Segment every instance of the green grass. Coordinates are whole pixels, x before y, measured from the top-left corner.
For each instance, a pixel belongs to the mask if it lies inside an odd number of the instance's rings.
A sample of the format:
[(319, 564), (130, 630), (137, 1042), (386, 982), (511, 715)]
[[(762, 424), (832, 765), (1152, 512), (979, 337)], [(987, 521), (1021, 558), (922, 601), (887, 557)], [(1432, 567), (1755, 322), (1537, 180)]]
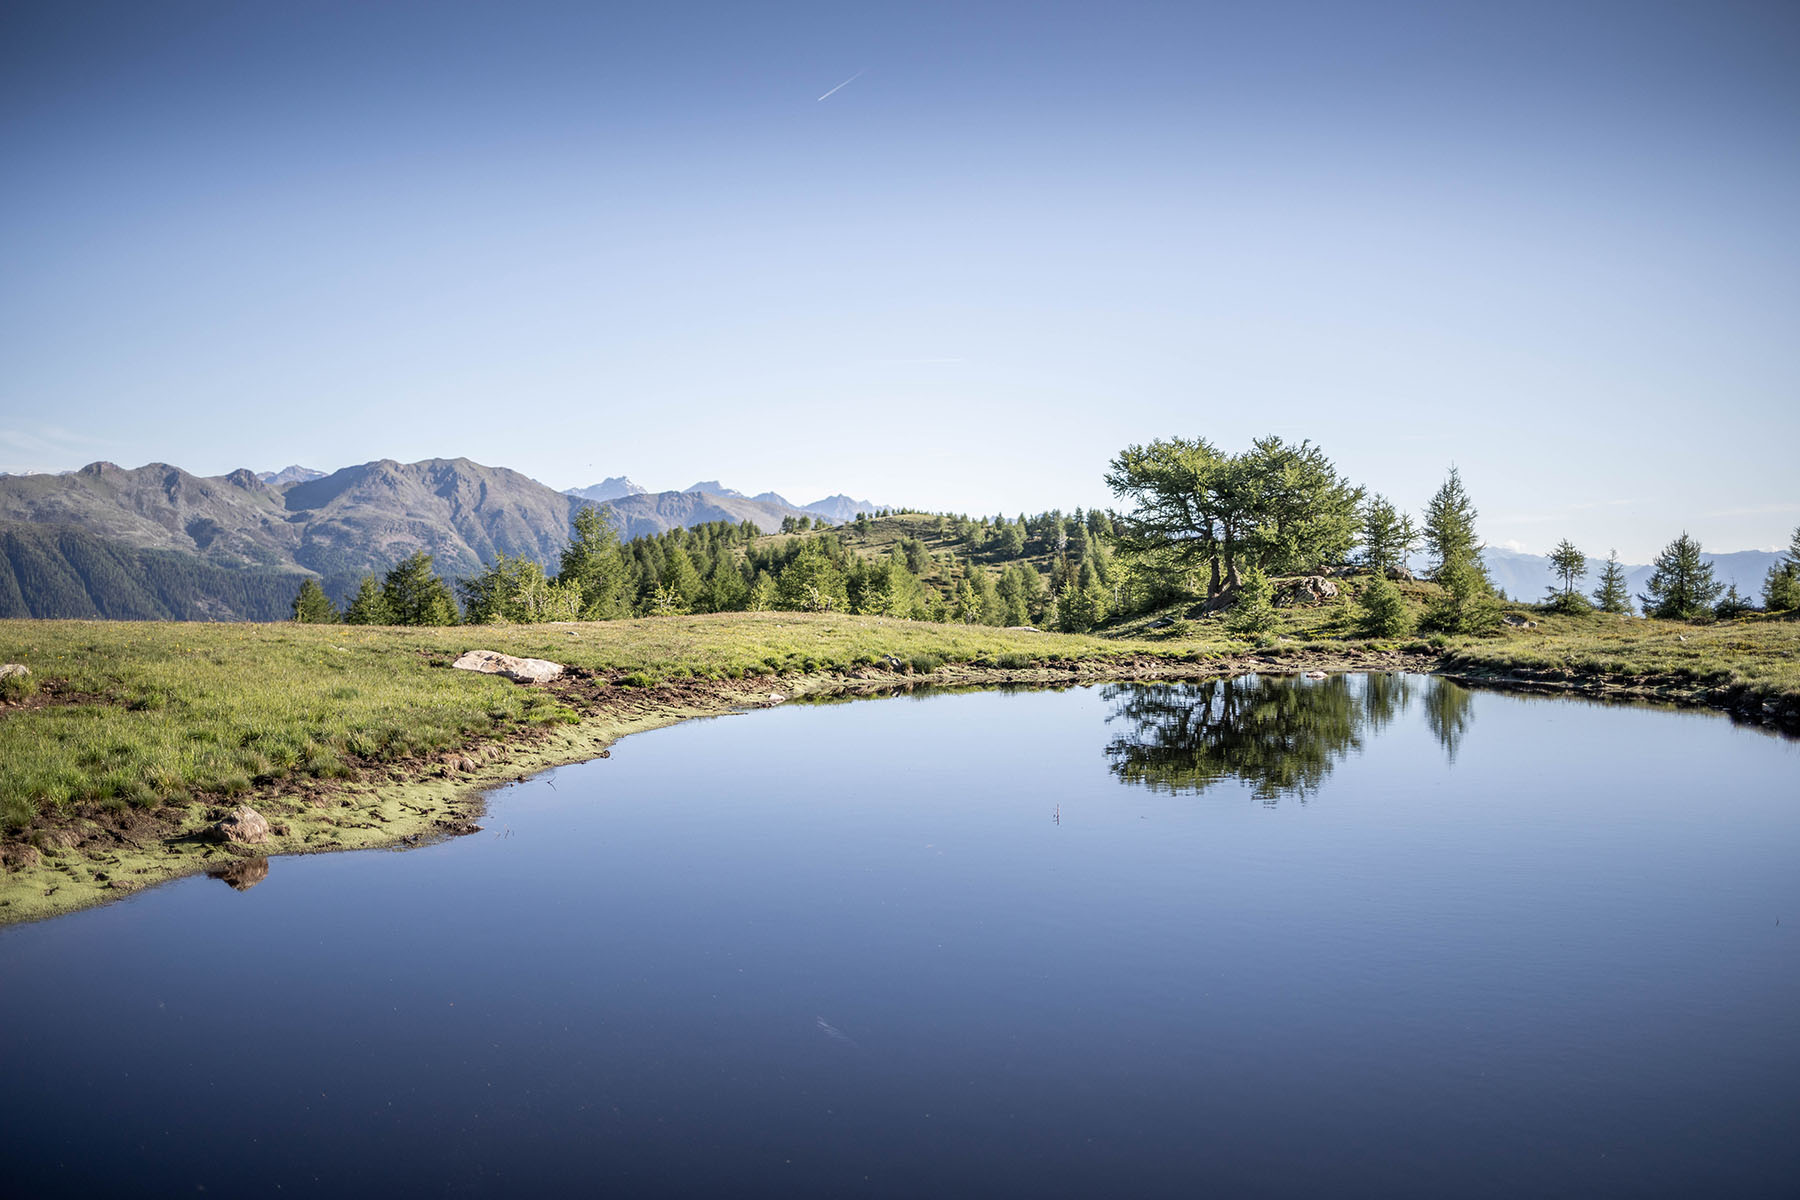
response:
[(462, 650), (484, 647), (622, 675), (621, 684), (648, 689), (667, 679), (724, 679), (856, 669), (891, 655), (913, 663), (1092, 658), (1127, 652), (1167, 653), (1167, 648), (1087, 638), (832, 615), (745, 613), (585, 624), (439, 629), (402, 629), (340, 626), (48, 621), (0, 621), (0, 661), (24, 662), (38, 693), (23, 707), (0, 708), (0, 828), (18, 829), (39, 814), (81, 804), (142, 805), (240, 794), (276, 780), (344, 777), (369, 764), (401, 762), (527, 727), (569, 722), (575, 715), (549, 692), (447, 667)]
[[(1152, 630), (1153, 613), (1135, 619), (1104, 638), (829, 614), (739, 613), (584, 624), (433, 629), (332, 626), (0, 620), (0, 660), (26, 663), (30, 686), (0, 705), (0, 829), (16, 831), (41, 813), (65, 813), (78, 805), (137, 806), (234, 796), (281, 780), (344, 778), (383, 763), (415, 763), (436, 753), (576, 718), (553, 693), (447, 667), (460, 652), (478, 646), (588, 668), (648, 697), (677, 682), (857, 671), (894, 659), (927, 676), (952, 663), (1009, 669), (1123, 656), (1154, 656), (1180, 663), (1206, 662), (1253, 648), (1225, 633), (1220, 618), (1181, 605), (1164, 611), (1175, 624)], [(1719, 694), (1756, 697), (1800, 711), (1800, 621), (1757, 616), (1703, 626), (1593, 615), (1567, 616), (1513, 606), (1539, 625), (1480, 637), (1433, 635), (1383, 642), (1356, 637), (1358, 580), (1347, 580), (1335, 602), (1279, 610), (1279, 625), (1256, 641), (1265, 657), (1299, 660), (1349, 647), (1439, 653), (1448, 668), (1474, 674), (1528, 673), (1539, 680), (1605, 679), (1609, 684), (1652, 688), (1670, 697), (1716, 703)], [(1430, 584), (1402, 589), (1416, 609), (1430, 600)]]

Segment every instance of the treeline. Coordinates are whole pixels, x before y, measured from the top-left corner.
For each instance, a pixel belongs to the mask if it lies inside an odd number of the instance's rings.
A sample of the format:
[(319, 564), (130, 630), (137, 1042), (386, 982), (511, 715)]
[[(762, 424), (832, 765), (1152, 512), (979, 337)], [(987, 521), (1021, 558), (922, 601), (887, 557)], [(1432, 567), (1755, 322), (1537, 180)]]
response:
[[(877, 555), (856, 550), (894, 510), (826, 530), (810, 519), (785, 519), (786, 540), (765, 542), (754, 524), (719, 522), (619, 542), (603, 511), (584, 507), (554, 576), (532, 560), (499, 556), (479, 574), (452, 587), (433, 573), (429, 555), (415, 554), (381, 578), (367, 576), (342, 614), (310, 580), (292, 604), (297, 620), (411, 624), (601, 620), (644, 615), (767, 610), (835, 611), (935, 621), (1087, 631), (1115, 619), (1197, 599), (1243, 636), (1262, 634), (1276, 625), (1274, 577), (1365, 572), (1371, 577), (1358, 594), (1364, 633), (1394, 637), (1418, 628), (1461, 634), (1485, 632), (1500, 623), (1503, 601), (1483, 563), (1475, 506), (1454, 467), (1416, 520), (1385, 497), (1348, 482), (1318, 447), (1267, 436), (1240, 453), (1226, 453), (1203, 439), (1170, 439), (1129, 447), (1112, 460), (1105, 481), (1130, 510), (984, 516), (907, 514), (903, 535)], [(1646, 615), (1687, 620), (1732, 615), (1754, 608), (1750, 600), (1716, 582), (1697, 542), (1684, 533), (1660, 555), (1641, 601)], [(1582, 552), (1565, 539), (1551, 557), (1561, 582), (1540, 603), (1561, 612), (1633, 612), (1623, 569), (1613, 553), (1590, 594), (1578, 588), (1588, 569)], [(1792, 548), (1764, 582), (1763, 607), (1773, 611), (1800, 608), (1800, 529)], [(1416, 614), (1396, 585), (1411, 578), (1407, 563), (1424, 549), (1433, 590), (1423, 612)]]
[[(382, 576), (366, 576), (344, 611), (336, 609), (318, 583), (308, 580), (292, 603), (298, 621), (380, 624), (524, 623), (736, 611), (830, 611), (999, 626), (1036, 625), (1077, 632), (1095, 628), (1115, 608), (1120, 578), (1110, 549), (1111, 519), (1099, 511), (973, 518), (946, 514), (922, 521), (921, 532), (948, 547), (934, 552), (921, 536), (905, 535), (880, 555), (860, 554), (850, 541), (869, 532), (878, 516), (764, 545), (754, 523), (716, 522), (640, 537), (620, 545), (602, 511), (586, 506), (575, 516), (573, 537), (553, 576), (532, 560), (499, 556), (478, 575), (453, 586), (433, 573), (431, 556), (419, 551)], [(1045, 560), (1042, 571), (1028, 556)], [(788, 531), (802, 533), (795, 518)]]
[(0, 527), (0, 618), (54, 618), (148, 620), (278, 620), (286, 613), (300, 575), (286, 572), (225, 568), (176, 552), (137, 549), (74, 528), (11, 523)]

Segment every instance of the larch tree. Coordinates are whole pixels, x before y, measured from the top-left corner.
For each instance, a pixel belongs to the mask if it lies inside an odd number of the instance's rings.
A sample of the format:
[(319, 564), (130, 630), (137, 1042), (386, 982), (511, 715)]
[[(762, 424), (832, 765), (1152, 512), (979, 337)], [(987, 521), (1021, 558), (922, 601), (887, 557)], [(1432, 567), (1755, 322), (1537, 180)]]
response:
[(340, 615), (317, 581), (309, 578), (303, 581), (292, 604), (293, 620), (302, 623), (338, 623)]
[(1609, 558), (1601, 573), (1598, 586), (1593, 594), (1594, 604), (1600, 611), (1615, 614), (1629, 614), (1632, 610), (1625, 574), (1615, 549), (1609, 552)]
[(1704, 560), (1700, 543), (1684, 531), (1655, 560), (1653, 573), (1647, 585), (1647, 593), (1640, 597), (1647, 615), (1669, 619), (1693, 619), (1709, 615), (1723, 590), (1723, 585), (1715, 579), (1712, 565)]

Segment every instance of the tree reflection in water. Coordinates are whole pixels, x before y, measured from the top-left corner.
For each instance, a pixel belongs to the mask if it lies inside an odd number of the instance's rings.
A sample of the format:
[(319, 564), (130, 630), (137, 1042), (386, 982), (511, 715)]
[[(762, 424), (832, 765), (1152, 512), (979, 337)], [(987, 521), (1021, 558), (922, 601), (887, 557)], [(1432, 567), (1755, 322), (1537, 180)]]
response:
[(1365, 738), (1381, 731), (1409, 708), (1415, 693), (1422, 691), (1428, 725), (1452, 759), (1471, 722), (1470, 692), (1448, 681), (1379, 673), (1356, 677), (1338, 674), (1317, 682), (1288, 676), (1249, 676), (1167, 686), (1117, 685), (1105, 689), (1104, 697), (1116, 705), (1108, 721), (1127, 720), (1132, 726), (1105, 747), (1112, 772), (1123, 780), (1170, 793), (1200, 792), (1225, 779), (1241, 779), (1268, 804), (1290, 795), (1304, 800), (1319, 788), (1339, 759), (1362, 748)]

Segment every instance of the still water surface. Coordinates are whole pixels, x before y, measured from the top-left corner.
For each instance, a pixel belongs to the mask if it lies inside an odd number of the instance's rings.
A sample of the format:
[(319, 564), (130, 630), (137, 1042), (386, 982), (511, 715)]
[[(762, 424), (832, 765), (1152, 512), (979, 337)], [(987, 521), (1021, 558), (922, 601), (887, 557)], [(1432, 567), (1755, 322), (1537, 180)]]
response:
[(1800, 754), (1794, 744), (1711, 717), (1470, 692), (1439, 680), (1376, 676), (913, 697), (768, 711), (635, 735), (604, 759), (498, 792), (484, 833), (415, 851), (282, 859), (249, 891), (192, 878), (99, 910), (0, 932), (0, 1175), (8, 1195), (229, 1194), (783, 1193), (793, 1195), (1790, 1195), (1800, 1176)]

